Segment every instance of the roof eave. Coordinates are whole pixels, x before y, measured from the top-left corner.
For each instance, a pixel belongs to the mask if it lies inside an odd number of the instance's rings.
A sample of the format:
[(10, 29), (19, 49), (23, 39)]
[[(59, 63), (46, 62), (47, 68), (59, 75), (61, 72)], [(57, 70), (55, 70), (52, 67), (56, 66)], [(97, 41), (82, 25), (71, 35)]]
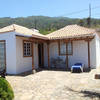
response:
[(14, 32), (14, 30), (10, 30), (8, 31), (0, 32), (1, 33), (3, 33)]
[(35, 38), (47, 40), (50, 38), (44, 36), (40, 36), (32, 34), (32, 37)]
[(62, 39), (66, 39), (79, 38), (84, 38), (89, 37), (93, 37), (97, 34), (94, 33), (93, 34), (89, 34), (77, 36), (70, 36), (66, 37), (68, 36), (64, 37), (56, 37), (52, 38), (54, 37), (49, 38), (49, 40), (57, 40)]

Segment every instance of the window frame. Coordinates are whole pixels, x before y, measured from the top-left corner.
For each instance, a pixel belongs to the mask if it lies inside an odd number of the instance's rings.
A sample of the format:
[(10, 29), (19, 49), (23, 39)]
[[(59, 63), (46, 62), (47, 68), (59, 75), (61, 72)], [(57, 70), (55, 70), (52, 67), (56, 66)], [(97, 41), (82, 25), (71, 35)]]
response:
[[(28, 57), (32, 57), (32, 42), (28, 40), (23, 40), (23, 57)], [(31, 47), (31, 51), (30, 49), (31, 55), (28, 56), (28, 55), (25, 56), (24, 51), (24, 45), (25, 41), (26, 43), (30, 43)]]
[[(72, 41), (65, 41), (66, 45), (66, 50), (67, 50), (66, 54), (61, 54), (61, 42), (65, 42), (62, 40), (61, 39), (58, 43), (58, 48), (59, 50), (58, 49), (59, 53), (60, 56), (69, 55), (73, 55), (73, 42)], [(69, 42), (71, 43), (71, 52), (72, 53), (68, 54), (68, 46), (67, 46)]]

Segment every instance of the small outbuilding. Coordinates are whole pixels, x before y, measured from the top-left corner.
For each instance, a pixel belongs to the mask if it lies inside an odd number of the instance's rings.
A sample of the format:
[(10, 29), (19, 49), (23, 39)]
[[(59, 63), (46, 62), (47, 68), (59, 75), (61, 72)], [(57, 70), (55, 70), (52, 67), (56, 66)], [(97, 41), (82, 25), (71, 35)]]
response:
[(89, 69), (100, 67), (100, 34), (93, 29), (87, 28), (81, 26), (75, 25), (69, 25), (54, 32), (47, 35), (43, 35), (41, 34), (37, 31), (32, 30), (19, 25), (14, 24), (0, 29), (0, 69), (6, 69), (6, 73), (11, 74), (18, 74), (27, 71), (37, 69), (40, 67), (49, 68), (54, 68), (52, 67), (58, 68), (62, 68), (66, 69), (69, 68), (76, 63), (80, 63), (80, 62), (84, 64), (84, 69), (87, 68), (91, 68)]

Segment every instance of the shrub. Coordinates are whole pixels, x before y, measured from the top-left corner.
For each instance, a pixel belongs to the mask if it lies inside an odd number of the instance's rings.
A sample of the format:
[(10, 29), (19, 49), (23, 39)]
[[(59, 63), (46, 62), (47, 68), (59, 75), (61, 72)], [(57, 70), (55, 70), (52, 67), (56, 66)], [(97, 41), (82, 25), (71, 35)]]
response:
[(14, 98), (14, 93), (11, 86), (5, 78), (0, 77), (0, 100), (13, 100)]

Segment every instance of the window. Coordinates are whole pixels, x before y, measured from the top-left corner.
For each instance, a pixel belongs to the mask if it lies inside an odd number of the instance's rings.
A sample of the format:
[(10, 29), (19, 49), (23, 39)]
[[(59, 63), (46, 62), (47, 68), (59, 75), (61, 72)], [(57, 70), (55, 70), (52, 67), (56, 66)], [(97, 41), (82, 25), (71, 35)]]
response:
[(28, 41), (24, 41), (23, 44), (23, 50), (24, 48), (23, 53), (24, 57), (28, 57), (32, 56), (32, 43)]
[(60, 54), (62, 55), (66, 55), (66, 43), (62, 41), (60, 43)]
[(6, 53), (5, 48), (6, 50), (5, 43), (6, 43), (5, 40), (0, 40), (0, 71), (6, 70)]
[(67, 45), (67, 51), (69, 55), (72, 55), (72, 42), (68, 42)]
[[(67, 42), (67, 43), (63, 41), (60, 41), (60, 43), (59, 47), (60, 45), (59, 50), (60, 55), (72, 55), (72, 42)], [(66, 48), (66, 46), (67, 46), (67, 47)]]

